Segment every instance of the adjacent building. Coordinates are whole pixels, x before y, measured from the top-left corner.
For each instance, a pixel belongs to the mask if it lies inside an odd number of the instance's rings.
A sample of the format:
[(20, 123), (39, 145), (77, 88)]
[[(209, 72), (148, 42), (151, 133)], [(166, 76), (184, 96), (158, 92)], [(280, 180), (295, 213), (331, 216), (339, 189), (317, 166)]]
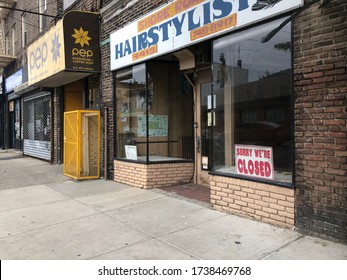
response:
[(347, 1), (258, 1), (254, 0), (224, 1), (111, 1), (104, 1), (101, 16), (102, 93), (104, 104), (108, 107), (109, 143), (107, 155), (110, 175), (115, 181), (143, 188), (150, 188), (192, 182), (209, 187), (211, 191), (211, 203), (215, 209), (250, 217), (262, 221), (346, 240), (347, 211), (346, 142), (346, 15)]
[(62, 163), (64, 156), (63, 150), (64, 142), (64, 112), (91, 108), (99, 110), (100, 106), (99, 89), (100, 61), (99, 34), (99, 16), (97, 12), (100, 6), (100, 1), (50, 1), (45, 0), (35, 1), (1, 1), (8, 6), (1, 9), (2, 19), (2, 40), (4, 46), (3, 53), (3, 90), (1, 108), (2, 148), (12, 148), (23, 151), (23, 154), (56, 163)]

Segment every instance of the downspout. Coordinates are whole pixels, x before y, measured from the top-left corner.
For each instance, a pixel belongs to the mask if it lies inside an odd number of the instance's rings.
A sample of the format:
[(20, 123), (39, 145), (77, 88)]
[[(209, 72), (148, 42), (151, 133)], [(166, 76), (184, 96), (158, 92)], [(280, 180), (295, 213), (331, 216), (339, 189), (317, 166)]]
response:
[(59, 138), (60, 147), (59, 152), (59, 160), (58, 164), (64, 164), (64, 129), (65, 131), (64, 122), (64, 110), (65, 112), (64, 96), (65, 94), (64, 87), (60, 87), (59, 102), (59, 119), (60, 123)]
[(55, 122), (54, 114), (55, 110), (54, 105), (54, 98), (56, 94), (56, 89), (53, 89), (53, 91), (51, 91), (50, 100), (50, 132), (51, 150), (51, 158), (50, 163), (53, 164), (54, 162), (54, 149), (55, 145), (54, 132), (54, 120)]
[(108, 155), (107, 157), (108, 147), (108, 134), (107, 136), (108, 128), (108, 108), (104, 108), (104, 180), (107, 180), (108, 161)]

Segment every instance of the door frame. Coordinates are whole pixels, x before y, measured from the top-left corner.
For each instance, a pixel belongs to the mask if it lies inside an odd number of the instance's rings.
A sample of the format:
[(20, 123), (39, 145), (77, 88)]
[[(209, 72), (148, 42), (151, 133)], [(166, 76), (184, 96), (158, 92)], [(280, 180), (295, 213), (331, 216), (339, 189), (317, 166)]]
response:
[[(201, 85), (207, 83), (211, 83), (212, 79), (211, 69), (207, 69), (202, 71), (197, 72), (196, 88), (194, 97), (195, 101), (194, 116), (194, 130), (195, 156), (194, 158), (195, 162), (194, 179), (193, 183), (210, 187), (209, 170), (202, 170), (202, 144), (201, 137), (202, 133), (201, 118)], [(211, 161), (210, 157), (208, 160)]]

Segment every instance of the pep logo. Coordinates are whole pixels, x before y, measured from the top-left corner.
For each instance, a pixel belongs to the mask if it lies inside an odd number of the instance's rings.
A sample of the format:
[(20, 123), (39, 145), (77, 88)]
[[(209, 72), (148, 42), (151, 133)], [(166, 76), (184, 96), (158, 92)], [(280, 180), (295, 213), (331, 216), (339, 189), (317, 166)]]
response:
[(71, 35), (74, 39), (75, 37), (75, 44), (78, 44), (82, 47), (80, 48), (73, 48), (72, 51), (72, 56), (79, 56), (83, 58), (88, 58), (93, 56), (93, 51), (84, 49), (84, 45), (89, 46), (89, 42), (92, 38), (91, 39), (88, 35), (89, 31), (85, 31), (81, 26), (80, 29), (74, 29), (75, 34)]
[(36, 69), (40, 69), (45, 63), (47, 59), (48, 55), (48, 47), (46, 43), (43, 44), (35, 49), (34, 51), (30, 53), (30, 58), (29, 56), (30, 62), (30, 70)]
[(79, 30), (75, 29), (74, 30), (75, 33), (72, 35), (71, 36), (76, 39), (75, 42), (75, 44), (80, 44), (83, 49), (84, 45), (88, 45), (89, 47), (89, 40), (91, 40), (91, 39), (88, 35), (89, 31), (84, 31), (82, 27), (81, 26)]
[[(59, 40), (59, 34), (55, 33), (54, 33), (51, 38), (48, 38), (45, 42), (38, 46), (30, 53), (29, 58), (30, 71), (40, 70), (43, 68), (47, 67), (45, 62), (49, 63), (48, 59), (53, 61), (57, 63), (60, 57), (60, 49), (62, 45)], [(51, 53), (51, 57), (49, 53), (49, 51)]]
[(93, 56), (93, 51), (89, 50), (74, 48), (72, 50), (72, 55), (75, 56), (79, 56), (83, 58), (88, 58)]

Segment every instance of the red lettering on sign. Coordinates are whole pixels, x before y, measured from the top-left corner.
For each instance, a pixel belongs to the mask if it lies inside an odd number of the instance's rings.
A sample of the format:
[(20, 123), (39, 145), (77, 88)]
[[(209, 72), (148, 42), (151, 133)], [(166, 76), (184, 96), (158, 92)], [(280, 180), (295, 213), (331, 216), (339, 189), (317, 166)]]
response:
[(271, 167), (270, 163), (262, 161), (255, 160), (255, 161), (250, 160), (246, 161), (245, 159), (238, 159), (237, 163), (237, 167), (240, 174), (251, 175), (255, 175), (268, 178), (271, 177)]

